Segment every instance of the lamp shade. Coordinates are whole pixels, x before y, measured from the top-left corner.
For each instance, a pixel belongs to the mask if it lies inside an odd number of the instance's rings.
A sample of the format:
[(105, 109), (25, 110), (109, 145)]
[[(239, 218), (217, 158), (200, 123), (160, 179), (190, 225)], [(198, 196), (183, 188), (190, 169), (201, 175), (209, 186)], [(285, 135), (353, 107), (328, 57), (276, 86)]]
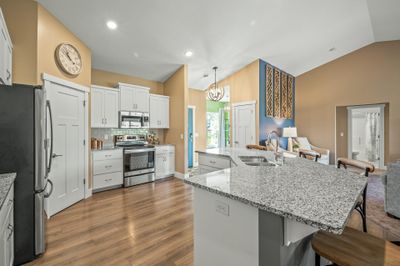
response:
[(297, 137), (297, 128), (295, 127), (289, 127), (287, 128), (283, 128), (282, 138), (283, 137)]

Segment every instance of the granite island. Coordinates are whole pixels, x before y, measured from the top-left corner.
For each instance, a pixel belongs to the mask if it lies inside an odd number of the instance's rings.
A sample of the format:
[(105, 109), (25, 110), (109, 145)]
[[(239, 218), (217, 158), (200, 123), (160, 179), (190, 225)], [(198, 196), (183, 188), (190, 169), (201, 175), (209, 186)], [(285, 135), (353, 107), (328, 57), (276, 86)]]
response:
[[(273, 152), (232, 148), (198, 151), (200, 156), (215, 162), (220, 158), (232, 161), (232, 167), (225, 169), (188, 178), (184, 181), (194, 187), (194, 257), (195, 265), (313, 265), (314, 261), (310, 241), (311, 236), (315, 231), (323, 230), (338, 234), (342, 233), (358, 198), (367, 183), (367, 178), (330, 166), (324, 165), (300, 158), (285, 158), (284, 165), (274, 165), (275, 156)], [(245, 158), (263, 158), (270, 163), (259, 166), (247, 163)]]

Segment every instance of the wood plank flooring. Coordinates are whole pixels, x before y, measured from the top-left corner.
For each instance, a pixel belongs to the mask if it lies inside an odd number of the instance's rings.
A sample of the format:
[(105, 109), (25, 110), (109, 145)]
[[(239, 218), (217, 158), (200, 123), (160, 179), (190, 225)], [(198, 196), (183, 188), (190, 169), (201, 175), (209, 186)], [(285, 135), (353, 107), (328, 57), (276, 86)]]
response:
[(125, 189), (117, 189), (95, 194), (90, 198), (80, 202), (56, 215), (49, 220), (47, 227), (48, 244), (46, 253), (29, 265), (185, 265), (192, 265), (193, 255), (193, 234), (192, 189), (180, 180), (175, 178)]
[[(47, 227), (47, 250), (45, 254), (28, 265), (193, 265), (193, 222), (192, 199), (192, 187), (175, 178), (165, 180), (124, 189), (118, 189), (94, 194), (91, 198), (84, 200), (57, 214), (49, 220)], [(378, 237), (390, 240), (400, 239), (372, 222), (367, 220), (369, 232)], [(351, 227), (361, 229), (361, 221), (358, 214), (354, 212), (349, 223)]]

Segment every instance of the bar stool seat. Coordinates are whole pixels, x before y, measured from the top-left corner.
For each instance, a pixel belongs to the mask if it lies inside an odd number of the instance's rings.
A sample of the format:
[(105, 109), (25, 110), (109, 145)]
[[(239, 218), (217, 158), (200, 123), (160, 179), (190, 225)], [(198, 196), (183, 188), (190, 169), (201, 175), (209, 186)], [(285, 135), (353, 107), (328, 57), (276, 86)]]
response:
[(321, 158), (321, 154), (315, 151), (311, 150), (299, 149), (299, 157), (303, 157), (303, 158), (315, 160), (315, 162), (318, 162), (318, 159)]
[[(311, 242), (314, 251), (319, 255), (324, 257), (338, 265), (345, 266), (379, 266), (383, 265), (391, 266), (400, 265), (400, 247), (393, 244), (391, 242), (380, 239), (366, 233), (356, 230), (352, 228), (346, 227), (342, 235), (338, 235), (321, 231), (317, 232), (314, 236)], [(316, 257), (316, 265), (320, 265), (319, 257)]]

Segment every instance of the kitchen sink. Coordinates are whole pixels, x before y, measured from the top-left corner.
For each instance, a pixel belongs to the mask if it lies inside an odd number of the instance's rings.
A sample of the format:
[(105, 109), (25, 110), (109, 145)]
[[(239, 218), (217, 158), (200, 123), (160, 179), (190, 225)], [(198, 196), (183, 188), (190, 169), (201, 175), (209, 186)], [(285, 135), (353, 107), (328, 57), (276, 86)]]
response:
[(253, 166), (269, 166), (274, 167), (278, 165), (274, 164), (276, 163), (270, 162), (266, 161), (268, 162), (245, 162), (246, 165)]
[(261, 156), (239, 156), (239, 159), (247, 165), (252, 166), (276, 166), (276, 164), (267, 160), (265, 157)]
[(259, 156), (239, 156), (239, 158), (242, 162), (247, 163), (255, 163), (264, 162), (268, 162), (268, 161), (265, 157)]

